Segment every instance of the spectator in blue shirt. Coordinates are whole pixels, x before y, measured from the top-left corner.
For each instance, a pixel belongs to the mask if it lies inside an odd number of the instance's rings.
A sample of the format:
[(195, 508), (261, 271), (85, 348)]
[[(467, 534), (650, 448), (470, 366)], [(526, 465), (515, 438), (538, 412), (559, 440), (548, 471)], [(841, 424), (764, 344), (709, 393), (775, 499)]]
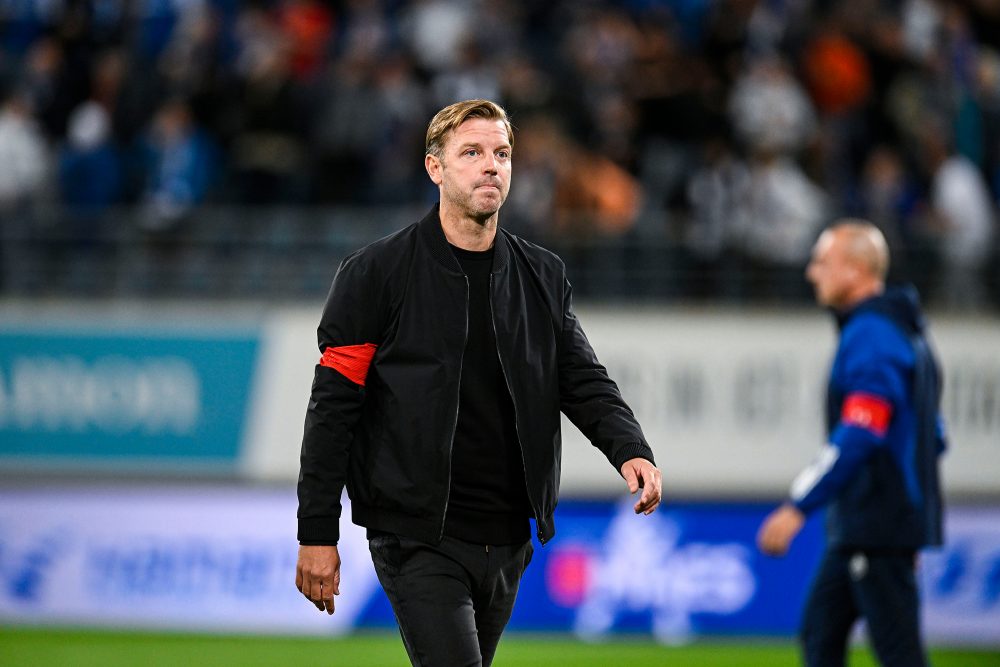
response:
[(59, 154), (59, 186), (62, 200), (79, 231), (96, 225), (99, 217), (111, 206), (120, 202), (122, 194), (122, 170), (121, 159), (111, 137), (111, 120), (107, 111), (96, 101), (88, 101), (77, 108), (70, 117), (66, 143)]
[(205, 132), (195, 123), (189, 105), (181, 99), (167, 101), (157, 113), (143, 144), (146, 184), (143, 196), (146, 212), (142, 219), (143, 225), (149, 231), (166, 231), (177, 227), (207, 195), (216, 173), (217, 162), (214, 144)]

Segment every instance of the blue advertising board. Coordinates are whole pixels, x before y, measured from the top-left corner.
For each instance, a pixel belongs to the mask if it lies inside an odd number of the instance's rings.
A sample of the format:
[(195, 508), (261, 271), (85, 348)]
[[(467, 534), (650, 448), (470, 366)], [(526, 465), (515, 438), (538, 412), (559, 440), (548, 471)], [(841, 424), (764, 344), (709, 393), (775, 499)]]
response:
[[(781, 560), (763, 556), (755, 547), (756, 532), (770, 506), (754, 504), (685, 503), (665, 505), (650, 516), (636, 516), (632, 510), (633, 499), (621, 503), (565, 501), (558, 506), (556, 538), (542, 548), (536, 541), (532, 563), (525, 573), (509, 628), (515, 630), (567, 632), (591, 639), (618, 633), (651, 635), (664, 642), (681, 642), (696, 636), (727, 635), (789, 635), (795, 631), (811, 573), (818, 560), (823, 543), (821, 518), (812, 517), (796, 540), (793, 554)], [(383, 596), (375, 598), (359, 619), (361, 625), (392, 626), (392, 611)]]
[(258, 343), (256, 335), (147, 334), (143, 332), (87, 334), (20, 331), (15, 333), (0, 333), (0, 458), (41, 466), (69, 462), (118, 465), (159, 463), (232, 464), (239, 452), (256, 360)]
[[(318, 612), (294, 587), (296, 507), (295, 488), (144, 485), (0, 490), (0, 622), (284, 633), (337, 634), (360, 628), (394, 628), (393, 614), (372, 567), (363, 528), (341, 521), (342, 592), (333, 617)], [(803, 600), (823, 544), (821, 517), (811, 518), (784, 559), (761, 556), (754, 544), (757, 529), (770, 507), (762, 504), (670, 503), (649, 516), (635, 516), (628, 501), (617, 503), (568, 500), (557, 510), (558, 536), (546, 546), (538, 546), (522, 581), (510, 630), (568, 633), (587, 639), (636, 634), (672, 644), (708, 636), (793, 636), (797, 629)], [(951, 508), (946, 515), (947, 546), (922, 553), (919, 567), (925, 633), (930, 643), (1000, 645), (1000, 507)], [(350, 503), (345, 497), (345, 517), (350, 515)]]
[(115, 486), (0, 490), (0, 623), (56, 624), (161, 629), (175, 628), (201, 632), (230, 631), (327, 634), (349, 631), (355, 624), (356, 610), (380, 590), (368, 554), (363, 529), (346, 524), (342, 536), (344, 591), (333, 618), (319, 612), (294, 588), (296, 553), (295, 488), (252, 489), (240, 486), (146, 484), (141, 486)]

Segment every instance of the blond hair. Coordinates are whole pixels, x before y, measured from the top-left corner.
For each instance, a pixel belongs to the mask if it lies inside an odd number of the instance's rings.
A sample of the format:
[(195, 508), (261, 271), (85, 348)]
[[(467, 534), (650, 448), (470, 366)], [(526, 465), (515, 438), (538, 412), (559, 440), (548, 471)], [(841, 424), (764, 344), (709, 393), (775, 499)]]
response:
[(505, 110), (500, 106), (492, 101), (481, 99), (474, 99), (454, 103), (438, 111), (429, 123), (425, 140), (425, 153), (436, 157), (441, 158), (448, 133), (454, 130), (467, 120), (473, 118), (502, 121), (507, 132), (508, 142), (513, 146), (513, 130)]

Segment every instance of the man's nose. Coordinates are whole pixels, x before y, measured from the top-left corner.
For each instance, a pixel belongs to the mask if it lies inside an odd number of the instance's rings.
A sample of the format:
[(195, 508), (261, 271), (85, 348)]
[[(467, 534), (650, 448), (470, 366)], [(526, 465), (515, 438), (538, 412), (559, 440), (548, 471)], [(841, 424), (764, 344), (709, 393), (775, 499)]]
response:
[(485, 173), (494, 174), (498, 173), (497, 156), (490, 154), (486, 154), (483, 169)]

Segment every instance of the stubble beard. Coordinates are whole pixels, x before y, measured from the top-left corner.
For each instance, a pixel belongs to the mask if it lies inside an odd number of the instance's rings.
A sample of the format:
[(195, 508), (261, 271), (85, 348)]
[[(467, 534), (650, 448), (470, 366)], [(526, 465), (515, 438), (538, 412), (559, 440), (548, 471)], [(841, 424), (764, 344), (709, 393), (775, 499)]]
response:
[(464, 192), (447, 185), (443, 191), (446, 198), (467, 217), (483, 225), (497, 214), (504, 201), (503, 192), (498, 190), (498, 196), (486, 198), (478, 195), (476, 187), (470, 192)]

